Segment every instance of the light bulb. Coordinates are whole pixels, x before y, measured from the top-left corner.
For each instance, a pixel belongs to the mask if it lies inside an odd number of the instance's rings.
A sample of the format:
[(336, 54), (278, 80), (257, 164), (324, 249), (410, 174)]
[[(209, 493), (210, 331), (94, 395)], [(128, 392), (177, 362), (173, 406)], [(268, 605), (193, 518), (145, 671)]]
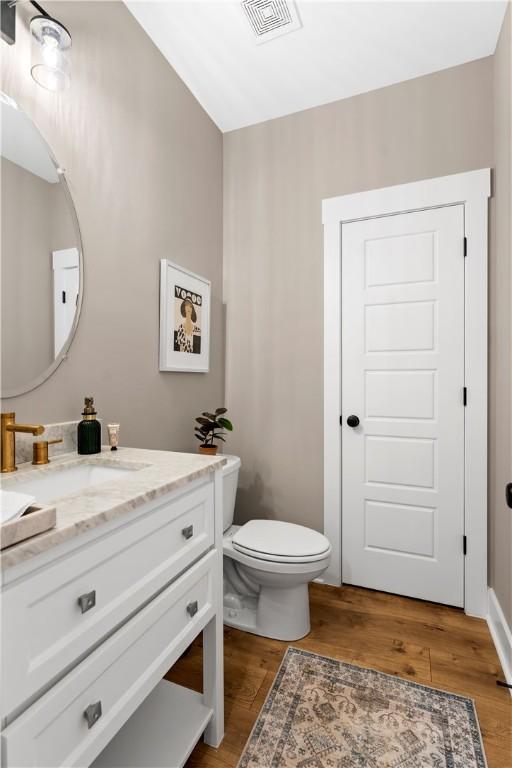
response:
[(58, 91), (70, 86), (70, 61), (71, 37), (65, 27), (55, 20), (45, 16), (35, 16), (30, 23), (32, 38), (32, 58), (31, 73), (34, 80), (45, 88), (52, 91)]
[(42, 57), (46, 66), (53, 69), (57, 68), (59, 63), (59, 52), (55, 48), (51, 48), (44, 46), (42, 52)]
[(59, 42), (54, 36), (47, 34), (43, 34), (43, 45), (48, 48), (50, 49), (54, 49), (58, 47), (59, 43)]

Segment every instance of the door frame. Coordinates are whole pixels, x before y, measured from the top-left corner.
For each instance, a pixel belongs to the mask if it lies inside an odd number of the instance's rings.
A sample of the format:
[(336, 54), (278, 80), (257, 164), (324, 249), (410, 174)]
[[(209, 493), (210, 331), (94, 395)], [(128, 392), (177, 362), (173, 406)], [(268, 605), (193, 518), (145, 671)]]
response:
[(332, 546), (331, 563), (322, 580), (326, 584), (340, 585), (342, 581), (342, 504), (341, 451), (342, 437), (340, 421), (342, 410), (341, 365), (341, 285), (342, 225), (348, 222), (459, 204), (463, 204), (467, 253), (465, 261), (465, 381), (460, 384), (467, 387), (467, 406), (465, 410), (465, 534), (467, 538), (467, 552), (464, 565), (464, 609), (467, 614), (486, 618), (488, 605), (487, 582), (487, 365), (488, 199), (491, 195), (491, 172), (488, 168), (322, 200), (322, 217), (324, 229), (324, 531)]

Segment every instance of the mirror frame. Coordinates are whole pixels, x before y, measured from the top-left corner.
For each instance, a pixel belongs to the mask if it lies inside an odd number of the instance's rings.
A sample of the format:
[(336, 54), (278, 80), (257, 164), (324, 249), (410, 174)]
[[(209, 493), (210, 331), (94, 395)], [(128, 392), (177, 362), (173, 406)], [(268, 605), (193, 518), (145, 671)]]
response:
[(76, 246), (79, 256), (79, 289), (75, 315), (69, 335), (59, 354), (49, 366), (38, 376), (25, 385), (10, 388), (0, 392), (1, 399), (7, 399), (23, 395), (39, 387), (53, 375), (62, 362), (66, 359), (77, 330), (81, 314), (84, 289), (84, 257), (81, 233), (78, 215), (65, 174), (65, 170), (59, 164), (52, 149), (38, 125), (30, 116), (27, 111), (20, 106), (15, 100), (0, 90), (0, 98), (6, 98), (32, 122), (42, 139), (48, 151), (49, 156), (56, 169), (71, 215), (77, 241)]

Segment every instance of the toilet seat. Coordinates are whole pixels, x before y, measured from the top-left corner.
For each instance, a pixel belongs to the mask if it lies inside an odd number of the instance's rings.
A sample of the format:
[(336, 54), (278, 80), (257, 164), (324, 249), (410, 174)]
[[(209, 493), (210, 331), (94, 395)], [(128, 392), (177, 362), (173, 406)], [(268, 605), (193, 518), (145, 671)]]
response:
[(284, 564), (289, 563), (312, 563), (324, 560), (330, 551), (330, 545), (328, 540), (324, 535), (303, 526), (285, 522), (272, 520), (253, 520), (240, 527), (232, 537), (232, 547), (237, 551), (255, 559)]

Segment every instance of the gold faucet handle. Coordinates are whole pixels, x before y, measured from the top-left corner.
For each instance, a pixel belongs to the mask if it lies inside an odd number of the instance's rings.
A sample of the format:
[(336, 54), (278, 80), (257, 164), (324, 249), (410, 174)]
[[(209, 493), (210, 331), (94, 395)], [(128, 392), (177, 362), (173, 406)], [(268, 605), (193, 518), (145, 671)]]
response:
[(11, 423), (6, 425), (5, 429), (9, 432), (28, 433), (35, 435), (42, 435), (46, 428), (42, 425), (37, 425), (23, 424)]
[(34, 441), (33, 446), (33, 458), (32, 465), (43, 465), (48, 464), (50, 460), (48, 454), (48, 446), (51, 445), (60, 443), (64, 442), (62, 438), (58, 439), (38, 441)]
[(17, 424), (15, 420), (15, 412), (5, 412), (0, 414), (1, 450), (1, 454), (0, 469), (1, 473), (8, 473), (16, 471), (15, 454), (15, 432), (30, 433), (34, 435), (39, 435), (43, 433), (45, 429), (44, 425)]

